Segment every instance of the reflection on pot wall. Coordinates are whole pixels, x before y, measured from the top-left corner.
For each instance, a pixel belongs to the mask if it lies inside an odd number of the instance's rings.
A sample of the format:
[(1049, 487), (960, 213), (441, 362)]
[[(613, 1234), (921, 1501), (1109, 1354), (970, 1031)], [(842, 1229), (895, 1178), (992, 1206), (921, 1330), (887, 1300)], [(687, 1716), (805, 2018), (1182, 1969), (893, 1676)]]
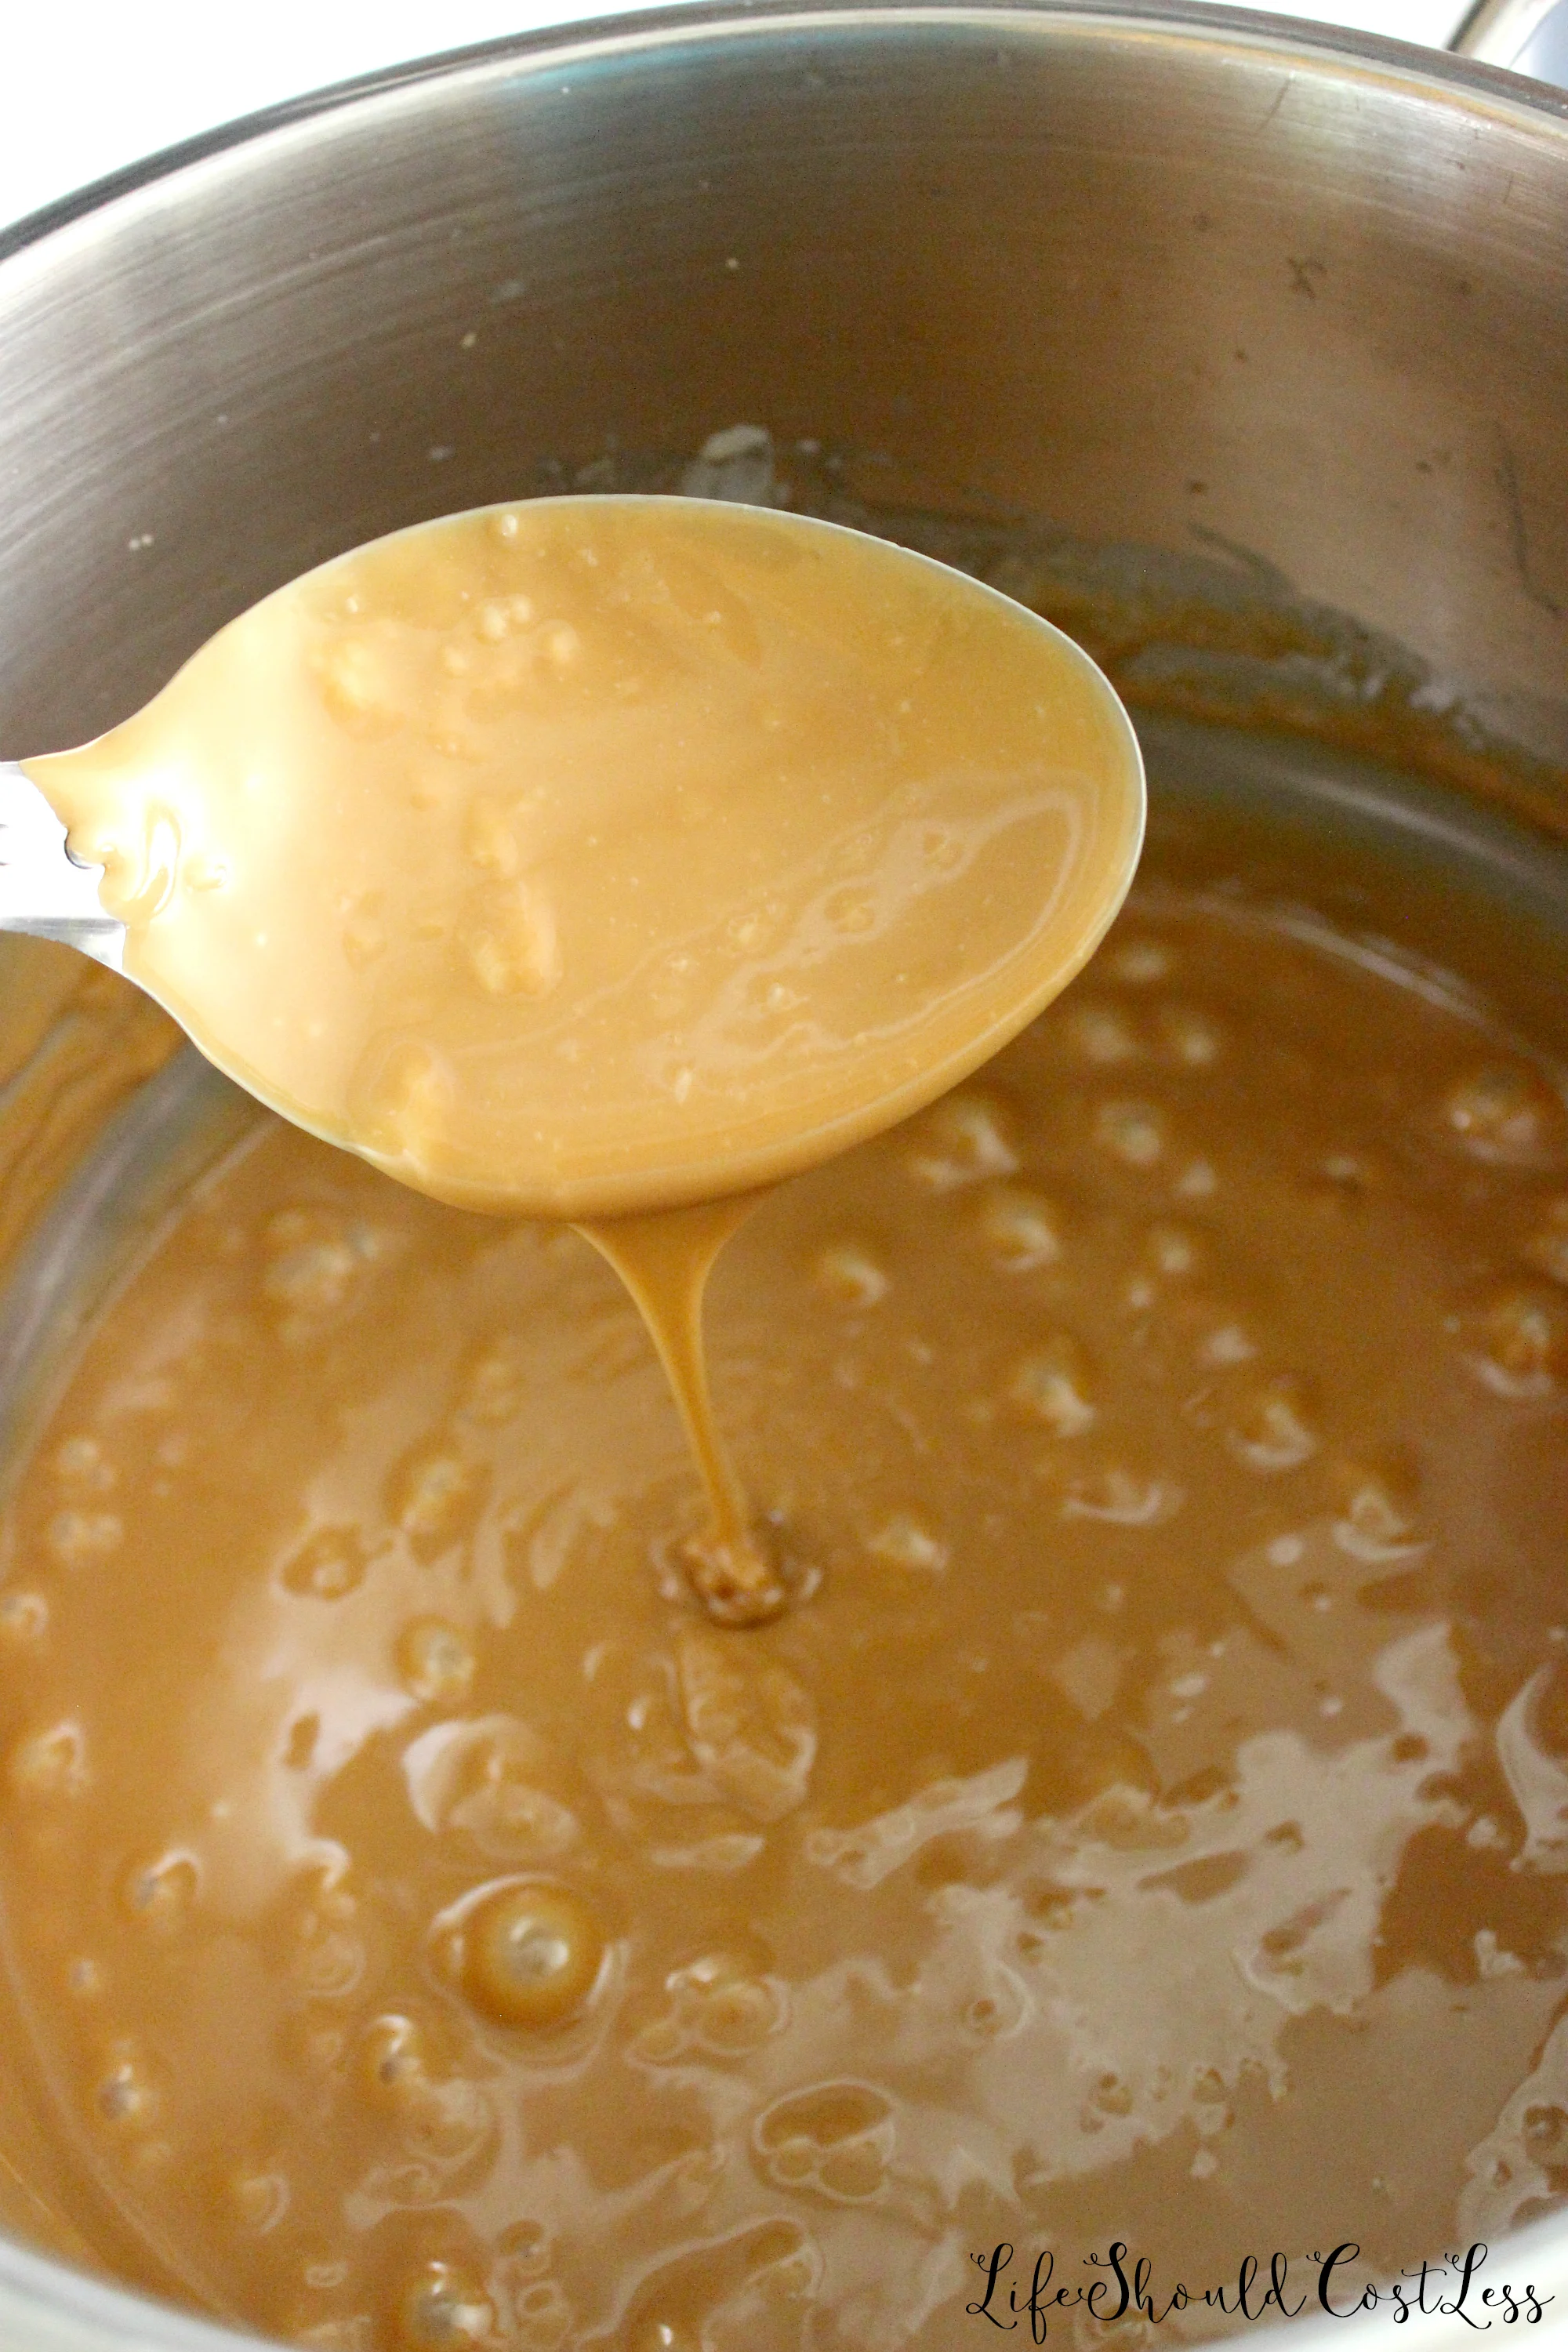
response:
[(1461, 26), (1453, 44), (1458, 52), (1561, 88), (1568, 87), (1568, 10), (1560, 0), (1479, 0)]
[(1089, 16), (940, 19), (755, 24), (722, 34), (686, 22), (651, 47), (628, 35), (412, 83), (206, 159), (18, 254), (6, 271), (0, 476), (7, 483), (7, 627), (0, 680), (8, 748), (46, 748), (122, 714), (229, 612), (342, 545), (420, 516), (512, 494), (620, 448), (685, 455), (741, 419), (861, 454), (860, 494), (946, 509), (1021, 513), (1078, 536), (1272, 567), (1299, 594), (1352, 614), (1557, 742), (1568, 569), (1559, 328), (1568, 290), (1558, 125), (1493, 84), (1445, 88), (1442, 68), (1331, 67), (1271, 27), (1236, 35)]

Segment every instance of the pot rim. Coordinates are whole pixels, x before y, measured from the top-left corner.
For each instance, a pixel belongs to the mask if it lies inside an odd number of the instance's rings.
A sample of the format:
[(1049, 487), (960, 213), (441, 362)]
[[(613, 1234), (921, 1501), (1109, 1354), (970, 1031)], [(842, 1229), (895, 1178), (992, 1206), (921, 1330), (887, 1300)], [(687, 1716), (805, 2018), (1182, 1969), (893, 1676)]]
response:
[[(0, 229), (0, 272), (58, 233), (87, 223), (186, 171), (317, 120), (458, 76), (572, 64), (583, 58), (838, 27), (914, 29), (928, 25), (1018, 34), (1066, 31), (1163, 37), (1176, 44), (1277, 54), (1300, 66), (1396, 82), (1430, 100), (1469, 102), (1477, 111), (1568, 140), (1568, 91), (1444, 49), (1214, 0), (667, 0), (667, 5), (544, 26), (371, 71), (234, 119), (113, 172)], [(29, 2352), (242, 2352), (269, 2340), (62, 2262), (0, 2235), (0, 2352), (25, 2345)], [(1536, 2277), (1568, 2284), (1568, 2222), (1548, 2214), (1500, 2242), (1513, 2280), (1545, 2260)], [(1370, 2352), (1382, 2346), (1391, 2317), (1376, 2312), (1353, 2317), (1300, 2318), (1291, 2343), (1298, 2352)], [(1477, 2324), (1467, 2317), (1446, 2321), (1431, 2314), (1419, 2340), (1433, 2352), (1449, 2352)], [(1568, 2347), (1568, 2318), (1543, 2327), (1552, 2343)]]
[(671, 38), (722, 39), (797, 26), (885, 23), (1052, 26), (1161, 32), (1178, 39), (1308, 54), (1314, 62), (1377, 70), (1491, 102), (1491, 109), (1568, 130), (1568, 91), (1455, 51), (1217, 0), (833, 0), (805, 7), (797, 0), (668, 0), (666, 4), (543, 26), (369, 71), (232, 119), (119, 169), (0, 228), (0, 266), (57, 232), (191, 166), (320, 117), (463, 73), (533, 63), (565, 63), (579, 53), (665, 46)]

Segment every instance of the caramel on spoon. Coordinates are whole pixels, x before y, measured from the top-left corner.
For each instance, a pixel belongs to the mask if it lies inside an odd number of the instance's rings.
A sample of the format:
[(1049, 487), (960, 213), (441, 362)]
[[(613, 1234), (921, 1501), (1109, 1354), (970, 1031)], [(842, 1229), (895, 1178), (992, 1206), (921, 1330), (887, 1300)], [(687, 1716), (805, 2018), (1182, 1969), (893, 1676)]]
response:
[(413, 527), (342, 555), (274, 593), (218, 632), (142, 710), (84, 748), (25, 761), (82, 866), (102, 868), (100, 917), (123, 925), (122, 969), (168, 1009), (216, 1064), (282, 1114), (426, 1192), (467, 1209), (576, 1222), (626, 1276), (649, 1320), (703, 1461), (714, 1511), (715, 1610), (756, 1615), (743, 1509), (711, 1431), (697, 1341), (702, 1281), (742, 1210), (700, 1207), (760, 1190), (889, 1126), (951, 1087), (1018, 1032), (1081, 968), (1123, 899), (1142, 843), (1142, 761), (1127, 715), (1089, 658), (1047, 623), (967, 576), (858, 532), (791, 514), (678, 498), (582, 496), (482, 509)]

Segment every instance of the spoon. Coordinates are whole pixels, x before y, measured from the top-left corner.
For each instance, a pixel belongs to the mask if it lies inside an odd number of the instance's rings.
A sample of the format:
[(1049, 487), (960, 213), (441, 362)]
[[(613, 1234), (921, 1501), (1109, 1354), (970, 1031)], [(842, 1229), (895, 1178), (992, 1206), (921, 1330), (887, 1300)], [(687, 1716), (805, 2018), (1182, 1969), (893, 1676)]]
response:
[(0, 927), (67, 940), (147, 989), (220, 1067), (285, 1116), (443, 1200), (488, 1211), (594, 1221), (753, 1192), (883, 1129), (946, 1090), (1015, 1034), (1084, 964), (1123, 898), (1141, 847), (1145, 793), (1136, 738), (1109, 683), (1070, 639), (996, 592), (917, 554), (818, 520), (697, 499), (591, 496), (526, 501), (419, 524), (337, 558), (276, 592), (222, 628), (141, 711), (85, 747), (0, 769)]
[(716, 1430), (701, 1345), (703, 1289), (718, 1252), (767, 1187), (915, 1111), (1006, 1043), (1082, 966), (1121, 902), (1141, 847), (1145, 793), (1137, 741), (1112, 689), (1084, 654), (1047, 623), (963, 575), (859, 533), (788, 514), (688, 499), (592, 497), (538, 501), (449, 517), (369, 544), (282, 588), (218, 632), (142, 710), (92, 743), (0, 774), (0, 923), (68, 940), (148, 989), (219, 1066), (285, 1116), (427, 1192), (465, 1208), (571, 1220), (616, 1268), (637, 1304), (667, 1371), (708, 1495), (708, 1531), (676, 1547), (696, 1596), (716, 1622), (754, 1625), (785, 1606), (793, 1571), (756, 1522)]

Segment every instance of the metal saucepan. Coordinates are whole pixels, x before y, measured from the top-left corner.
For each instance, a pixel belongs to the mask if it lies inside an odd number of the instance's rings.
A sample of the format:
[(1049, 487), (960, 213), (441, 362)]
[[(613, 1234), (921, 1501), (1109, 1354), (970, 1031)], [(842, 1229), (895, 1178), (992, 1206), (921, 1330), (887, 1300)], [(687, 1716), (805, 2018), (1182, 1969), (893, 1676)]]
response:
[[(1485, 67), (1304, 25), (1210, 7), (911, 5), (701, 8), (543, 36), (391, 74), (213, 136), (58, 206), (0, 240), (0, 740), (13, 753), (82, 740), (135, 708), (217, 625), (285, 579), (355, 541), (432, 514), (539, 489), (600, 484), (793, 495), (912, 538), (1027, 593), (1103, 658), (1146, 725), (1154, 783), (1178, 792), (1222, 719), (1229, 790), (1313, 792), (1352, 833), (1390, 761), (1507, 809), (1521, 906), (1535, 888), (1528, 844), (1568, 835), (1568, 98)], [(15, 2068), (18, 2036), (0, 2025), (0, 2347), (30, 2352), (218, 2352), (243, 2340), (79, 2269)], [(32, 1332), (68, 1336), (79, 1269), (68, 1221), (30, 1265)], [(1547, 2217), (1510, 2245), (1506, 2266), (1558, 2295), (1538, 2344), (1568, 2310), (1568, 2223)], [(50, 1187), (105, 1109), (88, 1086), (40, 1144)], [(9, 961), (0, 966), (0, 1066), (26, 1087), (51, 1040), (6, 1031)], [(110, 1199), (124, 1168), (125, 1130), (71, 1214)], [(25, 1223), (26, 1168), (7, 1167), (0, 1233)], [(1378, 2319), (1322, 2327), (1342, 2347), (1382, 2329)], [(1428, 2318), (1415, 2331), (1435, 2348), (1471, 2330)], [(152, 1094), (132, 1115), (156, 1127), (167, 1097)], [(1275, 731), (1254, 755), (1235, 721)]]

